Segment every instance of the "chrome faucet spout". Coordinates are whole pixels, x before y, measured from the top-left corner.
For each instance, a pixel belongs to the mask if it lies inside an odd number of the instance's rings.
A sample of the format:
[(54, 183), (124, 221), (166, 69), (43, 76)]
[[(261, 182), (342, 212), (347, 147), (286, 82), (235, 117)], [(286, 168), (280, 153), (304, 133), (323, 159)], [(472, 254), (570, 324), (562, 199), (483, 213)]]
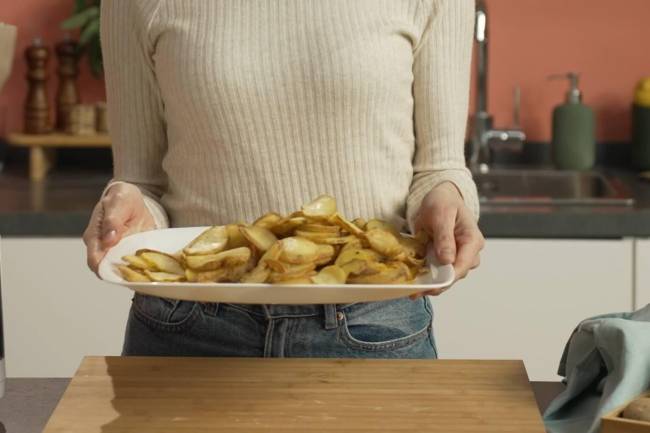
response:
[(487, 7), (485, 0), (475, 0), (476, 4), (474, 37), (476, 48), (476, 90), (475, 95), (476, 99), (475, 110), (471, 124), (471, 144), (469, 158), (469, 165), (472, 172), (488, 172), (492, 151), (489, 144), (497, 139), (503, 142), (513, 141), (522, 145), (526, 138), (524, 132), (519, 128), (520, 89), (516, 88), (515, 97), (514, 124), (512, 128), (502, 129), (494, 129), (492, 118), (488, 110), (488, 82), (489, 24)]
[(488, 33), (487, 8), (484, 0), (476, 0), (475, 25), (475, 40), (477, 48), (477, 81), (476, 104), (476, 111), (486, 113), (488, 100), (487, 102), (488, 91), (487, 87), (488, 71)]

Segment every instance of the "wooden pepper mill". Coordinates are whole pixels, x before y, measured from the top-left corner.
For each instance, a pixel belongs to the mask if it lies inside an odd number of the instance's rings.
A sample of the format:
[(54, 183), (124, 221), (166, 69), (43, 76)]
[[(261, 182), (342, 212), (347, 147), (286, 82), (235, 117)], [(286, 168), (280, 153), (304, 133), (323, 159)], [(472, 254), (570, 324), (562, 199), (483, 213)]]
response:
[(70, 125), (70, 113), (73, 106), (79, 103), (79, 95), (77, 85), (77, 78), (79, 73), (78, 66), (78, 44), (67, 37), (57, 44), (55, 49), (58, 59), (58, 67), (57, 71), (59, 79), (58, 87), (56, 97), (56, 129), (60, 131), (67, 131)]
[(44, 46), (39, 38), (36, 38), (30, 46), (25, 51), (25, 57), (27, 62), (28, 70), (26, 77), (28, 81), (28, 90), (24, 114), (25, 132), (36, 134), (49, 133), (51, 129), (49, 106), (46, 89), (46, 84), (48, 77), (46, 68), (50, 52), (48, 47)]

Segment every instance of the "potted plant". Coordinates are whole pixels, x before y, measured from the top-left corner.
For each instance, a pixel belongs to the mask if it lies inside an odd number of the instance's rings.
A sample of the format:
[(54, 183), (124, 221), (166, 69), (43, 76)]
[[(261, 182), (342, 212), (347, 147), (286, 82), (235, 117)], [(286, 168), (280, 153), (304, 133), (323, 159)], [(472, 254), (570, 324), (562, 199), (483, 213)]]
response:
[(99, 29), (100, 27), (100, 4), (101, 0), (75, 0), (73, 14), (67, 19), (61, 23), (61, 27), (66, 30), (80, 29), (79, 43), (81, 54), (85, 54), (88, 59), (91, 71), (94, 76), (98, 77), (102, 75), (103, 71)]

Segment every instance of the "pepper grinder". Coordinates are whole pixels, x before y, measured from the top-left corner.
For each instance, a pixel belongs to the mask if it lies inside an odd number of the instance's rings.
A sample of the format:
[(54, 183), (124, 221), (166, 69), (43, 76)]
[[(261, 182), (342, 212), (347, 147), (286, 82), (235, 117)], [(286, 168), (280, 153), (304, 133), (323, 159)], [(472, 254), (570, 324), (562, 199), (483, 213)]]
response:
[(77, 85), (77, 78), (79, 73), (78, 66), (78, 44), (70, 39), (67, 34), (64, 39), (56, 45), (55, 49), (58, 59), (58, 67), (57, 71), (59, 80), (56, 98), (56, 129), (60, 131), (67, 131), (70, 124), (70, 113), (73, 106), (79, 103), (79, 95)]
[(44, 46), (40, 38), (35, 38), (32, 43), (25, 51), (25, 57), (27, 62), (28, 70), (26, 77), (28, 82), (28, 90), (24, 113), (25, 133), (40, 134), (51, 132), (51, 127), (48, 101), (46, 89), (46, 83), (48, 78), (46, 68), (50, 53), (48, 47)]

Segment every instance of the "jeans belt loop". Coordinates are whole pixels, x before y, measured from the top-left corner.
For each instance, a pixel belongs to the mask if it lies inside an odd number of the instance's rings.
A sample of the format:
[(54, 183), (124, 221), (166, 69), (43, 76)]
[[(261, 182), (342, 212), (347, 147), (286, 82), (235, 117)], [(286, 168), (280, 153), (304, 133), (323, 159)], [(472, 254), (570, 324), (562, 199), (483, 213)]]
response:
[(327, 304), (323, 305), (324, 311), (324, 327), (326, 330), (337, 329), (338, 325), (336, 306), (335, 304)]

